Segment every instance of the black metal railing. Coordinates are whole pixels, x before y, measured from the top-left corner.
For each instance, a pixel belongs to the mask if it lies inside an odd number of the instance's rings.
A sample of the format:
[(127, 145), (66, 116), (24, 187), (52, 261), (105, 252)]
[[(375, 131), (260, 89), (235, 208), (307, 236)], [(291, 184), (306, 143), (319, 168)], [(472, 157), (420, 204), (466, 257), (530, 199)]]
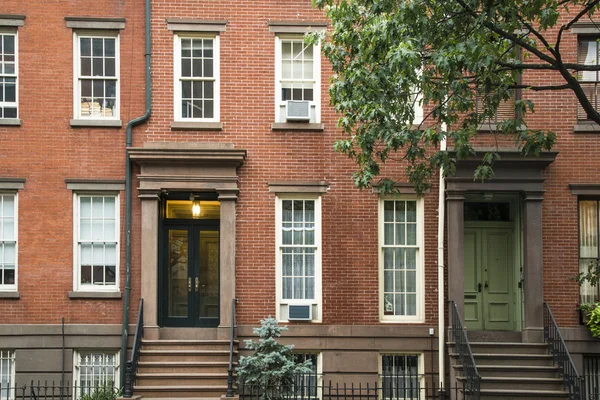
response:
[(585, 388), (583, 380), (579, 375), (575, 367), (572, 359), (548, 304), (544, 302), (544, 338), (548, 345), (549, 350), (553, 357), (554, 361), (558, 364), (560, 372), (563, 377), (565, 388), (569, 391), (569, 400), (583, 400), (584, 396), (582, 388)]
[(0, 385), (0, 400), (98, 400), (116, 400), (121, 394), (118, 388), (114, 386), (112, 382), (108, 382), (104, 384), (82, 386), (72, 385), (69, 381), (56, 383), (55, 381), (51, 382), (31, 381), (29, 385), (11, 384), (10, 382), (5, 386)]
[(600, 357), (594, 356), (584, 356), (584, 372), (585, 394), (585, 400), (600, 400)]
[(227, 388), (226, 397), (234, 397), (233, 388), (233, 354), (234, 350), (235, 328), (235, 315), (237, 299), (234, 298), (232, 299), (231, 312), (230, 348), (229, 355), (228, 376), (227, 383)]
[(133, 394), (133, 388), (135, 383), (142, 340), (144, 332), (143, 327), (143, 299), (140, 299), (138, 315), (134, 339), (133, 346), (130, 358), (126, 363), (125, 380), (123, 388), (123, 397), (127, 398), (131, 398)]
[(459, 313), (458, 307), (454, 301), (450, 301), (451, 324), (450, 336), (450, 341), (454, 342), (458, 357), (462, 365), (462, 369), (465, 380), (465, 389), (467, 398), (477, 400), (480, 398), (480, 386), (481, 378), (478, 372), (471, 348), (464, 325)]
[(285, 385), (238, 384), (238, 392), (240, 400), (269, 400), (274, 399), (297, 400), (399, 400), (403, 399), (420, 400), (446, 400), (451, 398), (459, 400), (465, 400), (473, 398), (463, 385), (441, 389), (431, 375), (379, 375), (378, 380), (370, 383), (334, 383), (322, 375), (309, 374), (293, 378), (293, 384)]

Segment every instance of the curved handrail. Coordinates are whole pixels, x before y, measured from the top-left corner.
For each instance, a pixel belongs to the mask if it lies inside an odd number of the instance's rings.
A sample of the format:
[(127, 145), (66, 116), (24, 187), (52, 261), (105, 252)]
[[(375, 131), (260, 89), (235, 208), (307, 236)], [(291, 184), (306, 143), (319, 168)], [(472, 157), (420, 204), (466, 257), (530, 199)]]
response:
[(450, 301), (451, 305), (451, 316), (452, 321), (451, 330), (452, 337), (451, 339), (455, 344), (458, 356), (461, 362), (466, 380), (466, 385), (465, 389), (468, 393), (471, 399), (479, 400), (480, 396), (480, 386), (481, 378), (478, 372), (471, 348), (462, 319), (461, 319), (457, 305), (454, 301)]

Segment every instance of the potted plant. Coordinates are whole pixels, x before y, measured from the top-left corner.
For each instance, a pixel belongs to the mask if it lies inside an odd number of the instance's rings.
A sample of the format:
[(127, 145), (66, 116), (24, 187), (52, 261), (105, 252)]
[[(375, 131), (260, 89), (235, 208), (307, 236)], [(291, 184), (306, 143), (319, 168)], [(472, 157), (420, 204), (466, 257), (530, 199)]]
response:
[[(597, 300), (590, 302), (583, 302), (577, 306), (580, 314), (580, 323), (588, 326), (594, 337), (600, 337), (600, 302)], [(600, 259), (593, 259), (588, 266), (587, 272), (579, 272), (573, 279), (578, 283), (580, 287), (587, 283), (591, 287), (595, 288), (600, 279)]]

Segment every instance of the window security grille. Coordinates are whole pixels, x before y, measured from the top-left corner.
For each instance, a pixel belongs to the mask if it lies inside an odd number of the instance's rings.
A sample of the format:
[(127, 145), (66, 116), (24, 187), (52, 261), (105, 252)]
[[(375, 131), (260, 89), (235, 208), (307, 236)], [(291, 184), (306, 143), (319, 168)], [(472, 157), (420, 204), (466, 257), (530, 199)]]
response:
[(418, 399), (420, 390), (419, 387), (419, 378), (418, 371), (419, 355), (382, 355), (382, 374), (381, 379), (382, 395), (384, 400), (401, 399)]
[(9, 387), (14, 386), (14, 352), (4, 350), (0, 350), (0, 385), (2, 389), (0, 391), (0, 399), (12, 400), (14, 393), (8, 389)]

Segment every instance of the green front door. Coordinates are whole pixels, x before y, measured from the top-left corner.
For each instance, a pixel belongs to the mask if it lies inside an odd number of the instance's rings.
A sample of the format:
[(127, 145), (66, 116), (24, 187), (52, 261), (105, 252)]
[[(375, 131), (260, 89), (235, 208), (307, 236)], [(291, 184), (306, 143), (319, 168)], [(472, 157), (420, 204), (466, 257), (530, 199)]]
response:
[(464, 230), (464, 317), (467, 328), (473, 330), (516, 330), (516, 307), (515, 300), (513, 241), (512, 228), (499, 225), (491, 227), (466, 226)]

